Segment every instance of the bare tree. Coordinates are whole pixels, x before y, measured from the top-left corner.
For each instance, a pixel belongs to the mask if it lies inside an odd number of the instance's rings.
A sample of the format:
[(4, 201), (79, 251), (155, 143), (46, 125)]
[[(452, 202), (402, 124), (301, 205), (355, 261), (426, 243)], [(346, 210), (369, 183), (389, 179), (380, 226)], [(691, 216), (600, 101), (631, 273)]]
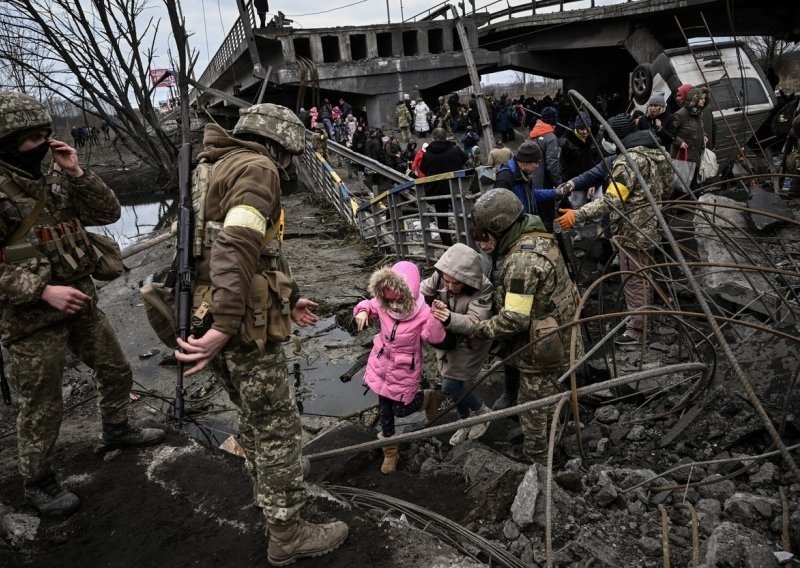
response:
[[(0, 59), (6, 59), (17, 73), (24, 71), (28, 83), (18, 84), (21, 89), (32, 82), (70, 101), (85, 113), (106, 121), (125, 145), (136, 155), (154, 167), (163, 179), (172, 179), (175, 171), (176, 148), (169, 136), (161, 127), (159, 112), (152, 102), (154, 86), (149, 78), (155, 55), (154, 47), (161, 20), (145, 17), (144, 12), (149, 6), (149, 0), (4, 0), (0, 8), (0, 19), (10, 32), (12, 27), (17, 33), (4, 33), (0, 45)], [(183, 19), (179, 14), (178, 0), (162, 0), (168, 9), (179, 60), (184, 67), (178, 74), (189, 75), (196, 55), (189, 53)], [(31, 52), (36, 53), (38, 65), (25, 55)], [(185, 98), (182, 107), (188, 107)]]
[(779, 39), (773, 36), (752, 36), (747, 38), (747, 44), (753, 51), (757, 58), (765, 69), (770, 67), (775, 68), (779, 67), (785, 54), (798, 49), (797, 44)]

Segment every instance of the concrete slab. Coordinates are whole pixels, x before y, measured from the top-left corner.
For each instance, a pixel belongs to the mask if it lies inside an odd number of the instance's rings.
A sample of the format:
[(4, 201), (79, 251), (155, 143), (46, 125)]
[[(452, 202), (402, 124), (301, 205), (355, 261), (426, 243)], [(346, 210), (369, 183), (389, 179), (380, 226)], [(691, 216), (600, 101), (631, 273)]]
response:
[[(759, 185), (751, 189), (750, 196), (747, 203), (748, 207), (754, 210), (762, 211), (790, 218), (794, 218), (793, 212), (786, 202), (774, 193), (767, 191)], [(750, 216), (752, 223), (756, 230), (764, 231), (781, 226), (784, 222), (773, 217), (756, 213), (751, 213)]]

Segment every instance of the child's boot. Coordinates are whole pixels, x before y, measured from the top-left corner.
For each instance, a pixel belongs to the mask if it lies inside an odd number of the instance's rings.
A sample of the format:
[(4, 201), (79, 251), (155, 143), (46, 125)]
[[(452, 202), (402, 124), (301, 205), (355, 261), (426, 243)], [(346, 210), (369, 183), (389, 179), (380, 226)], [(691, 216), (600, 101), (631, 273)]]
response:
[(391, 474), (395, 472), (399, 458), (398, 446), (394, 445), (395, 446), (387, 446), (383, 447), (384, 460), (380, 471), (384, 474)]
[(439, 405), (441, 400), (440, 395), (441, 391), (433, 389), (425, 389), (424, 391), (423, 408), (427, 421), (430, 422), (436, 418), (439, 410)]
[[(490, 422), (484, 422), (486, 423), (478, 424), (470, 428), (468, 435), (469, 439), (477, 439), (483, 436), (486, 432), (489, 426)], [(484, 402), (479, 409), (475, 412), (475, 416), (479, 416), (487, 414), (491, 412), (491, 410)]]

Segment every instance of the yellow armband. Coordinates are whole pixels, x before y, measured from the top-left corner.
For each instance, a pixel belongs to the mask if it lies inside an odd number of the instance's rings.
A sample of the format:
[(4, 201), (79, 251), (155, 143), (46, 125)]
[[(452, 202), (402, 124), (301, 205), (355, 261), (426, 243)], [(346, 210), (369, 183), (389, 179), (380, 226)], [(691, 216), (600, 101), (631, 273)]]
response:
[(242, 227), (254, 230), (262, 236), (266, 233), (267, 223), (265, 218), (255, 207), (243, 205), (233, 207), (228, 212), (224, 221), (223, 228), (232, 227)]
[(509, 311), (527, 315), (531, 313), (534, 299), (533, 295), (508, 292), (505, 296), (504, 303), (504, 308)]

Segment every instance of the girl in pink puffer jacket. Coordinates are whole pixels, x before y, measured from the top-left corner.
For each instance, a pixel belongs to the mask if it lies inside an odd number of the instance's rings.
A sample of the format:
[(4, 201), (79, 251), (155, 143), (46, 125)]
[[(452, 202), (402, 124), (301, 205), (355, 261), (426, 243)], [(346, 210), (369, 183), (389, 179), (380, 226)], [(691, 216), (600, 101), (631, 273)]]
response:
[[(445, 332), (441, 322), (435, 318), (420, 292), (420, 272), (412, 262), (402, 261), (390, 267), (381, 268), (372, 274), (368, 288), (372, 298), (358, 303), (353, 312), (359, 331), (364, 328), (369, 318), (379, 318), (380, 332), (374, 339), (364, 378), (366, 383), (379, 397), (380, 422), (384, 439), (395, 434), (394, 418), (406, 416), (421, 409), (425, 410), (426, 417), (430, 420), (437, 414), (439, 399), (435, 390), (430, 389), (423, 391), (419, 388), (423, 365), (422, 342), (438, 343), (444, 340)], [(384, 447), (384, 461), (381, 468), (382, 473), (394, 473), (399, 458), (397, 445)]]

